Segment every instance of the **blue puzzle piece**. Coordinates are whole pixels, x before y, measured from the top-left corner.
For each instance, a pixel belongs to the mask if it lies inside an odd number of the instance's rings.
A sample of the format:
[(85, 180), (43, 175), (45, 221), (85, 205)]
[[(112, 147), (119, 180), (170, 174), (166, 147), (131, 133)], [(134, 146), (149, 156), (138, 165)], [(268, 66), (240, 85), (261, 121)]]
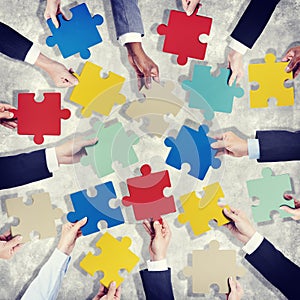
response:
[(54, 36), (50, 36), (46, 39), (46, 43), (50, 48), (57, 44), (60, 50), (63, 57), (66, 58), (75, 54), (80, 53), (81, 58), (86, 59), (90, 58), (90, 52), (88, 48), (102, 42), (102, 39), (97, 29), (97, 25), (101, 25), (103, 22), (103, 17), (100, 15), (96, 15), (92, 17), (85, 3), (84, 3), (70, 9), (72, 13), (72, 19), (66, 21), (60, 13), (57, 17), (60, 25), (58, 29), (55, 27), (51, 19), (47, 19), (47, 23), (53, 35)]
[(179, 170), (180, 170), (183, 163), (188, 163), (190, 166), (190, 170), (188, 174), (201, 180), (203, 180), (210, 166), (214, 168), (219, 168), (221, 164), (221, 161), (215, 157), (217, 150), (211, 148), (210, 144), (216, 141), (215, 140), (207, 136), (208, 128), (205, 124), (199, 127), (198, 131), (186, 126), (182, 126), (175, 140), (171, 137), (166, 138), (164, 142), (167, 147), (172, 147), (170, 151), (166, 160), (167, 164)]
[(236, 86), (236, 82), (231, 86), (227, 85), (230, 74), (230, 70), (222, 68), (220, 70), (220, 75), (216, 77), (210, 75), (211, 67), (207, 66), (199, 65), (195, 65), (193, 75), (192, 81), (187, 80), (183, 81), (182, 86), (184, 89), (190, 91), (189, 100), (189, 107), (193, 108), (197, 108), (205, 111), (204, 114), (205, 119), (210, 120), (214, 117), (214, 111), (218, 112), (231, 113), (233, 104), (233, 98), (236, 97), (240, 98), (245, 94), (242, 88)]
[(113, 227), (124, 223), (124, 219), (120, 207), (116, 208), (112, 208), (108, 205), (110, 200), (116, 198), (116, 194), (112, 182), (108, 182), (96, 186), (97, 194), (95, 197), (89, 197), (87, 194), (87, 190), (80, 191), (72, 194), (70, 196), (75, 212), (68, 212), (67, 217), (68, 221), (73, 223), (85, 217), (88, 218), (87, 222), (81, 229), (83, 235), (88, 235), (99, 231), (98, 222), (103, 220), (107, 222), (107, 227)]

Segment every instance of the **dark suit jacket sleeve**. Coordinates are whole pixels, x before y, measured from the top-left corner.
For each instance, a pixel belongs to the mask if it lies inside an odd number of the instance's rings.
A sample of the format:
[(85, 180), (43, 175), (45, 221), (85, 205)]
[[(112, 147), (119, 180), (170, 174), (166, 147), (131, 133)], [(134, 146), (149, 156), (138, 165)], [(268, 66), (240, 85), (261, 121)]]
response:
[(124, 34), (132, 32), (139, 33), (143, 36), (144, 32), (142, 20), (140, 11), (138, 5), (138, 0), (111, 0), (112, 9), (116, 30), (117, 38)]
[(140, 275), (142, 280), (143, 285), (145, 294), (146, 295), (146, 299), (151, 300), (162, 300), (160, 299), (169, 300), (173, 300), (174, 298), (171, 280), (171, 272), (170, 267), (168, 270), (164, 271), (152, 271), (144, 270), (140, 271)]
[(258, 162), (270, 162), (283, 161), (300, 160), (300, 131), (295, 132), (283, 131), (256, 131), (256, 137), (259, 141), (260, 153), (260, 159), (258, 159)]
[(298, 287), (300, 275), (300, 268), (283, 255), (280, 251), (275, 248), (268, 240), (264, 239), (261, 245), (250, 255), (246, 255), (246, 260), (252, 265), (271, 283), (278, 289), (289, 299), (299, 299), (299, 287)]
[(0, 157), (0, 189), (4, 189), (19, 186), (47, 178), (52, 177), (52, 174), (48, 170), (46, 161), (45, 150), (39, 150), (30, 153), (4, 157)]
[(252, 47), (263, 31), (272, 15), (272, 14), (280, 0), (252, 0), (249, 4), (247, 8), (233, 31), (231, 37), (243, 44), (249, 48), (253, 48)]

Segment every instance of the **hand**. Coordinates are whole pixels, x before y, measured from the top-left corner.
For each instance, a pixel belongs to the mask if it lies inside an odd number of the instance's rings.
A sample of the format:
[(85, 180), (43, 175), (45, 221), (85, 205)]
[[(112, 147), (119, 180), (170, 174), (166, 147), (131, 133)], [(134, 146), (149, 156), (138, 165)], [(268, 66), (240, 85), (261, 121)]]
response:
[(201, 0), (182, 0), (182, 5), (184, 10), (188, 16), (191, 16), (196, 8), (200, 1)]
[(171, 237), (171, 232), (167, 223), (164, 219), (161, 225), (159, 221), (151, 222), (153, 221), (149, 222), (150, 221), (146, 220), (142, 223), (147, 233), (150, 235), (151, 239), (149, 247), (150, 257), (151, 257), (151, 261), (157, 261), (162, 260), (166, 258), (167, 251)]
[(97, 138), (86, 140), (82, 138), (77, 138), (68, 141), (63, 144), (59, 146), (55, 147), (56, 155), (58, 162), (59, 166), (61, 164), (69, 164), (78, 163), (80, 160), (82, 156), (86, 155), (85, 147), (94, 145), (98, 140)]
[(20, 250), (22, 246), (21, 242), (22, 240), (22, 236), (16, 236), (13, 238), (10, 231), (8, 231), (1, 235), (0, 236), (0, 258), (4, 259), (8, 259), (12, 258), (15, 253), (19, 250)]
[(287, 206), (281, 206), (280, 209), (285, 211), (293, 215), (291, 218), (295, 220), (300, 220), (300, 201), (293, 198), (291, 195), (285, 194), (284, 197), (287, 200), (294, 200), (295, 208), (291, 208)]
[(239, 210), (235, 209), (231, 207), (231, 211), (230, 211), (225, 208), (223, 209), (224, 215), (233, 221), (229, 223), (224, 225), (225, 227), (229, 229), (232, 234), (239, 240), (245, 244), (249, 241), (256, 231), (253, 226), (252, 226), (245, 213)]
[(77, 79), (72, 73), (73, 73), (72, 69), (68, 70), (67, 70), (65, 66), (45, 56), (44, 56), (41, 52), (35, 64), (35, 65), (39, 67), (48, 73), (57, 87), (70, 87), (78, 84), (78, 80)]
[(10, 109), (16, 109), (16, 108), (8, 104), (2, 103), (0, 103), (0, 124), (7, 128), (12, 129), (17, 127), (17, 123), (16, 120), (13, 119), (14, 115), (13, 113), (8, 111)]
[(67, 223), (63, 225), (62, 230), (61, 237), (57, 248), (62, 252), (68, 255), (70, 255), (75, 245), (76, 239), (82, 235), (80, 228), (85, 225), (87, 221), (87, 217), (86, 217), (81, 220), (75, 223)]
[(294, 79), (296, 77), (297, 77), (300, 72), (300, 46), (290, 48), (284, 57), (281, 60), (285, 62), (290, 61), (285, 71), (288, 72), (294, 71), (293, 72)]
[(242, 297), (244, 293), (243, 289), (239, 282), (231, 277), (229, 277), (229, 280), (230, 292), (231, 293), (227, 294), (227, 300), (240, 300)]
[(138, 87), (140, 90), (145, 83), (146, 88), (151, 88), (151, 78), (152, 78), (157, 82), (159, 82), (159, 70), (157, 65), (147, 56), (142, 47), (141, 43), (136, 42), (134, 43), (127, 43), (126, 45), (128, 53), (128, 58), (129, 62), (134, 69), (137, 75), (138, 81)]
[(50, 17), (51, 18), (54, 25), (57, 29), (59, 27), (59, 23), (56, 16), (59, 14), (62, 14), (64, 18), (64, 16), (61, 10), (60, 11), (61, 0), (47, 0), (47, 4), (46, 9), (44, 15), (44, 17), (47, 21)]
[(233, 86), (232, 85), (236, 79), (236, 84), (240, 83), (240, 82), (244, 75), (243, 56), (243, 55), (236, 51), (232, 49), (229, 51), (228, 58), (228, 68), (230, 68), (232, 73), (229, 79), (229, 83), (228, 81), (229, 86)]
[(116, 290), (116, 283), (114, 282), (112, 282), (109, 287), (109, 289), (108, 289), (102, 285), (101, 285), (97, 295), (92, 299), (94, 300), (98, 300), (102, 299), (103, 300), (120, 300), (121, 298), (121, 286), (119, 286)]
[(218, 140), (218, 141), (211, 144), (212, 149), (218, 149), (218, 152), (216, 156), (218, 156), (226, 154), (235, 157), (239, 157), (248, 156), (248, 145), (247, 141), (240, 138), (232, 132), (227, 132), (222, 135), (214, 138)]

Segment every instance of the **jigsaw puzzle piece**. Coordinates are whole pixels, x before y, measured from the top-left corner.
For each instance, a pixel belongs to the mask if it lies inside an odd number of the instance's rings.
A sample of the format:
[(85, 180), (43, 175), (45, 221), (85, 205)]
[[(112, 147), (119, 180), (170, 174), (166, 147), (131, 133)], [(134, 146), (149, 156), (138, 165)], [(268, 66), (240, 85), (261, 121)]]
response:
[(186, 65), (188, 58), (193, 58), (197, 59), (204, 60), (207, 46), (207, 43), (201, 43), (200, 38), (201, 35), (209, 35), (212, 23), (212, 19), (208, 17), (197, 15), (197, 8), (191, 16), (187, 16), (185, 12), (171, 10), (169, 16), (168, 25), (162, 24), (157, 27), (157, 31), (159, 35), (165, 35), (164, 45), (163, 48), (163, 52), (174, 54), (178, 55), (177, 62), (180, 65)]
[(96, 15), (92, 17), (85, 2), (70, 9), (72, 15), (72, 19), (66, 21), (60, 13), (57, 17), (60, 25), (57, 29), (50, 18), (47, 20), (47, 24), (53, 35), (54, 36), (49, 36), (46, 40), (46, 44), (50, 47), (57, 45), (63, 57), (66, 58), (71, 56), (77, 53), (80, 53), (81, 58), (86, 59), (90, 58), (90, 52), (88, 48), (93, 46), (102, 42), (102, 39), (98, 31), (97, 26), (102, 24), (104, 20), (101, 15)]
[(90, 62), (86, 62), (80, 75), (75, 74), (79, 81), (79, 84), (75, 86), (71, 94), (70, 99), (71, 101), (80, 105), (83, 107), (81, 113), (83, 117), (90, 117), (93, 112), (108, 116), (116, 103), (120, 105), (126, 102), (126, 97), (119, 93), (122, 88), (125, 78), (115, 73), (111, 72), (108, 73), (108, 77), (102, 79), (100, 75), (102, 69), (103, 68), (99, 66)]
[(102, 271), (104, 273), (104, 277), (100, 281), (105, 287), (109, 287), (110, 283), (115, 280), (116, 284), (116, 288), (122, 283), (124, 279), (119, 275), (119, 270), (125, 269), (129, 272), (131, 272), (135, 265), (138, 263), (139, 259), (134, 253), (129, 250), (131, 243), (131, 239), (128, 237), (123, 237), (121, 241), (119, 241), (113, 237), (113, 236), (106, 232), (99, 240), (96, 244), (97, 247), (101, 249), (101, 255), (96, 256), (89, 252), (86, 256), (80, 263), (80, 267), (92, 276), (98, 271)]
[(67, 216), (68, 221), (72, 223), (76, 222), (80, 220), (85, 217), (88, 218), (87, 222), (81, 229), (83, 236), (88, 235), (99, 231), (98, 225), (99, 221), (106, 221), (108, 228), (124, 224), (124, 220), (122, 212), (120, 207), (116, 208), (111, 208), (109, 204), (109, 200), (116, 198), (116, 195), (113, 184), (112, 182), (107, 182), (102, 184), (95, 186), (97, 193), (96, 197), (89, 197), (86, 190), (81, 191), (71, 194), (70, 196), (75, 212), (69, 212)]
[(284, 70), (288, 64), (288, 62), (276, 62), (276, 57), (273, 53), (268, 53), (265, 57), (265, 63), (261, 64), (249, 64), (248, 68), (249, 78), (249, 82), (256, 82), (259, 84), (259, 88), (256, 90), (250, 89), (250, 108), (259, 108), (268, 107), (268, 100), (271, 98), (277, 98), (277, 106), (289, 106), (294, 105), (294, 87), (285, 88), (284, 84), (286, 80), (292, 80), (293, 76), (292, 72), (288, 73)]
[(288, 174), (276, 175), (276, 176), (272, 174), (272, 170), (269, 168), (264, 168), (262, 171), (263, 178), (251, 180), (247, 181), (247, 185), (249, 197), (257, 197), (259, 200), (259, 204), (256, 206), (252, 206), (252, 212), (254, 221), (258, 223), (261, 222), (272, 220), (270, 215), (271, 211), (277, 211), (281, 218), (291, 217), (291, 214), (279, 209), (282, 206), (288, 206), (292, 208), (296, 208), (292, 201), (288, 201), (284, 199), (284, 194), (289, 191), (292, 191), (292, 188), (290, 178)]
[(39, 234), (39, 238), (42, 239), (53, 237), (57, 235), (55, 223), (55, 219), (60, 219), (63, 214), (62, 210), (58, 208), (53, 209), (52, 206), (49, 193), (41, 193), (32, 195), (33, 203), (30, 205), (26, 205), (23, 201), (23, 197), (8, 199), (6, 201), (6, 205), (8, 217), (17, 217), (19, 220), (19, 224), (16, 226), (12, 226), (11, 229), (12, 236), (21, 235), (23, 238), (22, 243), (30, 242), (30, 233), (36, 230)]
[(180, 170), (183, 163), (188, 163), (190, 166), (190, 170), (188, 174), (201, 180), (203, 180), (210, 166), (215, 169), (220, 167), (221, 161), (215, 157), (217, 150), (211, 148), (210, 144), (214, 142), (215, 140), (207, 136), (208, 131), (208, 127), (205, 125), (201, 125), (197, 131), (187, 126), (182, 126), (175, 140), (171, 137), (166, 138), (164, 142), (167, 147), (171, 147), (171, 149), (166, 160), (167, 164), (179, 170)]
[(190, 92), (189, 99), (189, 107), (204, 110), (204, 116), (207, 120), (211, 120), (214, 116), (214, 111), (217, 112), (232, 113), (233, 101), (234, 97), (240, 98), (245, 94), (242, 88), (236, 86), (235, 81), (232, 86), (228, 86), (228, 80), (230, 76), (230, 69), (221, 68), (219, 76), (215, 77), (211, 75), (211, 67), (207, 66), (199, 65), (195, 65), (194, 68), (192, 81), (187, 80), (183, 81), (182, 88)]
[(67, 109), (61, 109), (61, 93), (44, 93), (44, 100), (41, 102), (35, 102), (35, 93), (19, 93), (18, 96), (18, 109), (11, 109), (10, 111), (14, 113), (14, 117), (18, 119), (18, 126), (17, 131), (19, 135), (34, 135), (34, 142), (37, 144), (42, 144), (44, 141), (44, 135), (61, 135), (61, 119), (68, 119), (72, 113)]

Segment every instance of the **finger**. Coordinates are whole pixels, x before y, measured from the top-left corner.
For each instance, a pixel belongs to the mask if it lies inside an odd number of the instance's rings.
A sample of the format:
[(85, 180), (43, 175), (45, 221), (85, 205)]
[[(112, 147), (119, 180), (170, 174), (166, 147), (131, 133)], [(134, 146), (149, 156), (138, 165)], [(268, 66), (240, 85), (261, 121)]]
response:
[(294, 200), (295, 208), (300, 208), (300, 201), (295, 199)]
[(74, 228), (76, 231), (80, 230), (80, 228), (86, 224), (88, 219), (89, 218), (85, 217), (79, 221), (75, 223)]
[(68, 80), (66, 81), (72, 85), (72, 86), (77, 85), (78, 85), (79, 82), (77, 78), (69, 71), (68, 74), (65, 75), (65, 80)]
[(285, 70), (286, 72), (290, 72), (294, 69), (298, 62), (298, 60), (296, 56), (292, 58), (289, 63)]
[(231, 207), (231, 211), (230, 211), (226, 208), (224, 208), (223, 211), (226, 217), (227, 217), (233, 221), (234, 222), (236, 222), (238, 220), (238, 216), (235, 214), (234, 213)]
[(53, 23), (56, 28), (59, 28), (59, 23), (55, 13), (51, 13), (51, 19)]
[(293, 196), (289, 194), (284, 194), (284, 199), (287, 200), (292, 200), (293, 198)]
[(236, 84), (239, 84), (241, 81), (244, 75), (244, 74), (245, 73), (241, 72), (237, 74), (236, 80)]
[(287, 206), (281, 206), (280, 209), (292, 215), (295, 215), (291, 218), (295, 219), (294, 218), (296, 215), (296, 210), (293, 208), (291, 208)]
[(236, 281), (231, 277), (229, 277), (229, 284), (231, 292), (229, 293), (236, 293)]
[(169, 225), (166, 220), (162, 219), (162, 229), (164, 229), (166, 233), (170, 233), (170, 229)]
[(19, 244), (20, 244), (23, 238), (22, 236), (17, 236), (15, 237), (9, 241), (8, 241), (6, 245), (8, 249), (9, 248), (13, 248), (17, 246)]
[(13, 109), (17, 109), (17, 108), (9, 104), (5, 103), (1, 103), (0, 106), (6, 110)]
[(9, 129), (14, 129), (15, 127), (10, 125), (5, 122), (1, 122), (3, 123), (0, 123), (1, 125)]
[(3, 126), (9, 126), (11, 128), (16, 128), (17, 126), (17, 122), (15, 121), (4, 121), (2, 122)]
[(114, 281), (110, 283), (109, 288), (107, 294), (107, 300), (113, 300), (114, 298), (114, 297), (116, 290), (116, 282)]
[(0, 119), (11, 119), (15, 116), (14, 115), (12, 112), (7, 111), (2, 111), (4, 112), (0, 112)]
[(153, 233), (153, 231), (152, 231), (150, 222), (145, 220), (143, 223), (143, 226), (147, 233), (151, 236)]
[(211, 146), (213, 149), (218, 149), (225, 148), (225, 144), (224, 140), (219, 140), (219, 141), (212, 143)]
[(161, 236), (162, 234), (162, 225), (158, 222), (160, 221), (155, 221), (153, 224), (154, 232), (155, 230), (155, 236)]
[(121, 296), (121, 286), (119, 286), (116, 290), (115, 296), (118, 298), (122, 297)]
[(145, 79), (145, 85), (147, 89), (151, 89), (151, 76), (145, 76), (144, 81)]
[(237, 280), (235, 281), (236, 285), (236, 289), (240, 296), (242, 296), (243, 292), (243, 289), (239, 281)]
[(237, 73), (236, 72), (232, 72), (232, 73), (229, 79), (228, 84), (230, 86), (232, 86), (237, 76)]
[(153, 68), (152, 66), (151, 72), (151, 76), (153, 79), (155, 81), (159, 83), (160, 79), (159, 78), (159, 70), (157, 65), (156, 64)]
[(19, 244), (13, 248), (13, 252), (15, 253), (19, 251), (20, 251), (20, 250), (23, 246), (25, 244)]
[(299, 63), (297, 68), (295, 72), (295, 69), (294, 72), (293, 77), (296, 78), (300, 73), (300, 63)]
[(186, 12), (188, 16), (192, 15), (195, 9), (199, 2), (199, 0), (191, 0), (187, 8)]
[[(90, 139), (88, 140), (82, 139), (78, 140), (78, 145), (81, 147), (79, 148), (83, 148), (85, 147), (94, 145), (98, 142), (98, 138), (92, 138), (94, 139)], [(77, 143), (77, 141), (74, 142)]]
[(286, 62), (290, 60), (294, 55), (293, 56), (293, 51), (291, 50), (289, 50), (282, 59), (283, 62)]
[(182, 4), (184, 11), (187, 11), (189, 0), (182, 0)]
[(226, 150), (218, 150), (216, 154), (215, 153), (215, 157), (220, 157), (226, 154), (227, 154)]

